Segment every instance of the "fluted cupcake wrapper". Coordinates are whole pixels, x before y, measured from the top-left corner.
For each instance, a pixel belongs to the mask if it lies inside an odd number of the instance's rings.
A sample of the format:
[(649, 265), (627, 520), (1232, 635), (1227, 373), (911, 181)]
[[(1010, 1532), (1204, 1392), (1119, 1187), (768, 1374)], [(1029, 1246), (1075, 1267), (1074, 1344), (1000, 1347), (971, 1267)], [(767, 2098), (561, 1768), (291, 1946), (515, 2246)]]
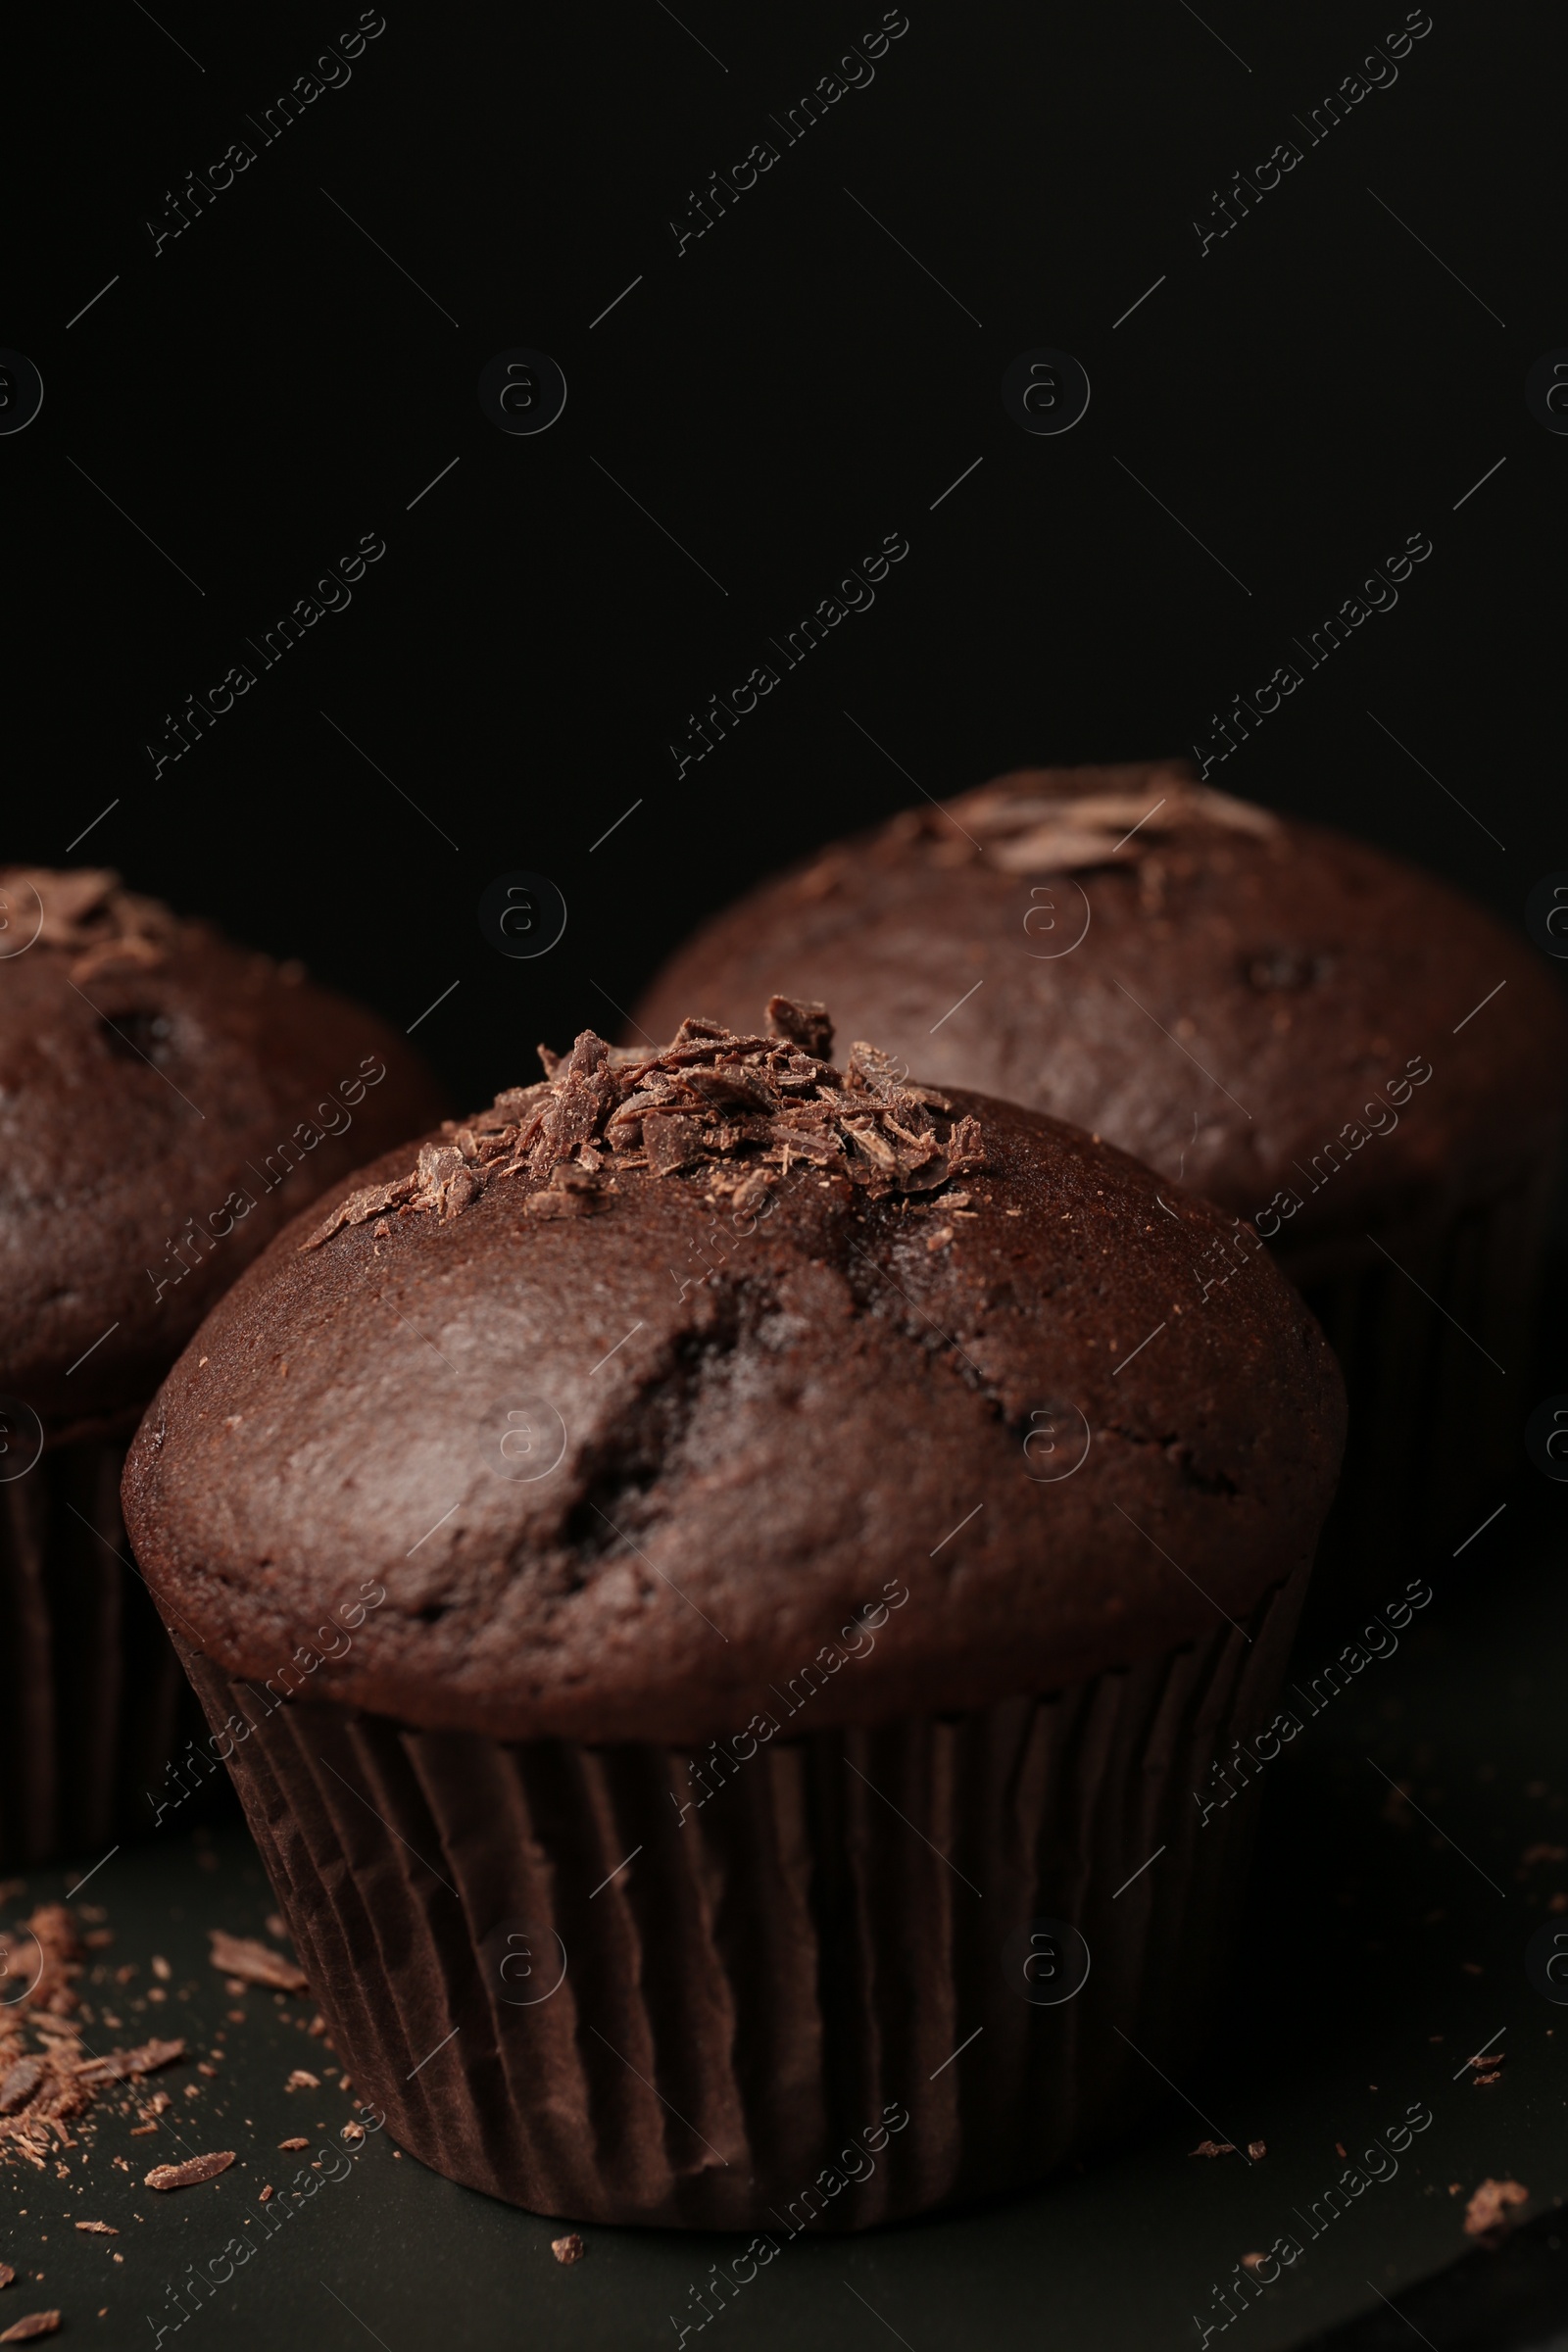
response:
[(1383, 1596), (1391, 1570), (1412, 1546), (1435, 1544), (1447, 1551), (1467, 1534), (1497, 1487), (1524, 1461), (1523, 1423), (1529, 1399), (1516, 1394), (1528, 1380), (1537, 1294), (1553, 1188), (1553, 1170), (1534, 1167), (1442, 1224), (1380, 1224), (1370, 1256), (1357, 1236), (1355, 1261), (1336, 1270), (1329, 1248), (1297, 1265), (1283, 1257), (1342, 1363), (1349, 1404), (1348, 1443), (1338, 1494), (1320, 1542), (1312, 1595), (1314, 1614)]
[(1194, 1795), (1235, 1739), (1250, 1739), (1275, 1701), (1305, 1575), (1275, 1589), (1246, 1626), (1055, 1693), (960, 1713), (778, 1738), (718, 1775), (681, 1751), (648, 1745), (505, 1744), (478, 1735), (425, 1732), (321, 1701), (268, 1704), (202, 1656), (181, 1649), (234, 1777), (312, 1987), (358, 2091), (385, 2109), (393, 2137), (439, 2173), (540, 2213), (592, 2222), (732, 2230), (856, 2229), (1028, 2182), (1134, 2122), (1191, 2063), (1221, 1982), (1256, 1807), (1205, 1811)]
[(0, 1870), (26, 1866), (151, 1832), (172, 1760), (203, 1727), (155, 1608), (139, 1577), (125, 1564), (119, 1494), (125, 1443), (84, 1440), (46, 1449), (27, 1472), (0, 1484)]

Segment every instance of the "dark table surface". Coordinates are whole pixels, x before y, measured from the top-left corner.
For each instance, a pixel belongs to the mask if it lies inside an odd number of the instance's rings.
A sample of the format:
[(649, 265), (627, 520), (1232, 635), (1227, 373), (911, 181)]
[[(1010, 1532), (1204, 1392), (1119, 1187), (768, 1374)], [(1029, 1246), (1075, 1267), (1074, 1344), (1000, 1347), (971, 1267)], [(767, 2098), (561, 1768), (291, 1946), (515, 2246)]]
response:
[[(1436, 1592), (1394, 1655), (1371, 1662), (1252, 1788), (1260, 1819), (1252, 1898), (1221, 2034), (1144, 2137), (1033, 2195), (852, 2240), (794, 2242), (707, 2326), (738, 2346), (858, 2352), (891, 2339), (918, 2352), (983, 2343), (994, 2352), (1161, 2352), (1220, 2339), (1213, 2291), (1286, 2232), (1304, 2250), (1223, 2332), (1250, 2352), (1308, 2344), (1535, 2347), (1568, 2341), (1568, 2232), (1550, 2213), (1568, 2194), (1568, 2014), (1531, 1986), (1524, 1950), (1568, 1886), (1568, 1730), (1560, 1695), (1568, 1618), (1557, 1491), (1537, 1480), (1455, 1560), (1391, 1559), (1390, 1594), (1420, 1570)], [(208, 1961), (209, 1929), (266, 1936), (271, 1896), (244, 1830), (233, 1824), (161, 1834), (103, 1862), (74, 1907), (102, 1910), (85, 1987), (94, 2048), (182, 2033), (191, 2060), (155, 2078), (173, 2102), (150, 2136), (104, 2102), (55, 2171), (0, 2170), (14, 2283), (0, 2299), (0, 2321), (59, 2307), (65, 2334), (111, 2346), (152, 2343), (180, 2317), (168, 2290), (238, 2236), (252, 2256), (178, 2330), (230, 2348), (378, 2343), (395, 2352), (446, 2338), (476, 2350), (674, 2347), (726, 2239), (587, 2229), (585, 2260), (564, 2269), (550, 2251), (563, 2228), (443, 2181), (373, 2130), (348, 2159), (340, 2129), (355, 2114), (304, 1995), (229, 1991)], [(1309, 2212), (1343, 2168), (1415, 2101), (1433, 2117), (1387, 2176), (1313, 2237)], [(1462, 2229), (1466, 2200), (1488, 2176), (1529, 2188), (1509, 2246), (1480, 2251)], [(217, 2181), (162, 2196), (141, 2186), (148, 2164), (231, 2147), (238, 2161)], [(95, 1857), (7, 1886), (3, 1920), (74, 1887)], [(1312, 1672), (1356, 1631), (1352, 1623), (1314, 1627), (1298, 1662)], [(1261, 2161), (1189, 2154), (1206, 2136), (1266, 2143)], [(1498, 2081), (1479, 2086), (1466, 2061), (1480, 2050), (1505, 2053)], [(301, 2066), (321, 2078), (317, 2090), (284, 2087)], [(108, 2221), (118, 2236), (77, 2231), (79, 2220)], [(220, 2048), (215, 2075), (194, 2060)]]

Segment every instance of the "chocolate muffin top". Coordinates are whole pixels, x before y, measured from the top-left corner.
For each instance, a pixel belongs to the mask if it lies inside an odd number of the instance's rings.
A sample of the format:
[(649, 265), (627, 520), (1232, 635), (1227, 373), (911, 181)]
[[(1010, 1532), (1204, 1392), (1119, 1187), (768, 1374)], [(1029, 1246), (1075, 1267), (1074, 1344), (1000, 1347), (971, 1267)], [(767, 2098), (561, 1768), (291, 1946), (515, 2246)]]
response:
[(773, 1000), (767, 1036), (687, 1020), (664, 1050), (617, 1054), (588, 1031), (541, 1082), (370, 1168), (282, 1234), (214, 1310), (149, 1408), (126, 1464), (123, 1506), (139, 1561), (172, 1628), (236, 1675), (356, 1703), (413, 1723), (522, 1738), (688, 1742), (738, 1730), (807, 1677), (813, 1722), (867, 1720), (1054, 1687), (1246, 1619), (1264, 1592), (1307, 1560), (1334, 1486), (1343, 1433), (1341, 1378), (1315, 1323), (1251, 1236), (1104, 1144), (1018, 1106), (910, 1084), (883, 1053), (856, 1044), (838, 1071), (822, 1007)]
[(941, 1085), (974, 1086), (1099, 1131), (1158, 1170), (1254, 1220), (1298, 1253), (1324, 1233), (1360, 1229), (1386, 1204), (1437, 1214), (1555, 1147), (1568, 1084), (1568, 1020), (1560, 992), (1526, 946), (1453, 889), (1367, 845), (1205, 789), (1185, 760), (1111, 767), (1017, 771), (949, 804), (913, 809), (764, 885), (711, 921), (673, 956), (637, 1009), (637, 1022), (660, 1036), (679, 1007), (733, 1021), (769, 987), (826, 998), (855, 1032), (874, 1036)]
[(132, 1419), (213, 1300), (290, 1215), (370, 1153), (425, 1129), (444, 1104), (420, 1060), (376, 1017), (305, 980), (304, 970), (229, 945), (209, 927), (124, 890), (111, 871), (11, 868), (0, 874), (0, 1391), (33, 1408), (53, 1440)]

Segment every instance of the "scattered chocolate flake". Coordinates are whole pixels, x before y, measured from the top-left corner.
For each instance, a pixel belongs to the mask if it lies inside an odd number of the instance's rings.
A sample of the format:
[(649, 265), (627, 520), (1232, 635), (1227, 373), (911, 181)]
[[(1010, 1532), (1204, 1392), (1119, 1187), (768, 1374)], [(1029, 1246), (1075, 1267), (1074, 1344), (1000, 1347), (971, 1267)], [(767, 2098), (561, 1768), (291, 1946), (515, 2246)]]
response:
[(90, 2105), (94, 2093), (75, 2079), (82, 2052), (74, 1981), (80, 1974), (80, 1945), (70, 1913), (59, 1903), (40, 1905), (10, 1936), (35, 1946), (36, 1965), (27, 2001), (0, 2007), (0, 2162), (24, 2162), (41, 2171), (66, 2147), (77, 2144), (64, 2126)]
[(346, 2140), (356, 2143), (363, 2141), (366, 2136), (365, 2127), (351, 2120), (341, 2127), (341, 2136)]
[(155, 2190), (166, 2191), (203, 2183), (214, 2179), (228, 2169), (236, 2159), (234, 2151), (218, 2151), (194, 2157), (177, 2164), (155, 2166), (145, 2177), (144, 2185)]
[(26, 2315), (0, 2332), (0, 2343), (29, 2340), (55, 2332), (60, 2328), (62, 2315), (58, 2309), (36, 2312)]
[(1220, 2143), (1205, 2137), (1189, 2154), (1212, 2159), (1227, 2154), (1236, 2152), (1234, 2143)]
[(657, 1180), (689, 1174), (750, 1213), (773, 1180), (801, 1161), (830, 1169), (872, 1198), (937, 1194), (951, 1179), (984, 1169), (984, 1138), (973, 1116), (956, 1116), (941, 1093), (909, 1083), (901, 1065), (871, 1045), (853, 1044), (842, 1074), (824, 1058), (833, 1032), (823, 1007), (773, 998), (767, 1009), (776, 1034), (748, 1037), (704, 1019), (688, 1018), (668, 1045), (650, 1054), (611, 1047), (586, 1029), (564, 1058), (541, 1049), (545, 1081), (499, 1095), (491, 1110), (464, 1123), (446, 1122), (441, 1141), (421, 1145), (416, 1168), (394, 1182), (351, 1193), (299, 1247), (314, 1250), (347, 1227), (421, 1213), (452, 1220), (502, 1177), (531, 1179), (520, 1205), (533, 1216), (575, 1217), (608, 1205), (621, 1170), (647, 1170)]
[(74, 2227), (79, 2231), (108, 2235), (119, 2234), (119, 2230), (103, 2221), (77, 2221)]
[(1251, 2161), (1259, 2161), (1266, 2157), (1267, 2151), (1266, 2144), (1261, 2140), (1249, 2141), (1247, 2148), (1247, 2154)]
[(285, 2089), (291, 2091), (302, 2088), (319, 2088), (319, 2080), (315, 2074), (303, 2069), (291, 2070), (285, 2084)]
[(186, 2053), (183, 2039), (154, 2040), (131, 2049), (115, 2051), (91, 2058), (80, 2064), (74, 2069), (77, 2082), (98, 2084), (140, 2077), (181, 2059)]
[(46, 2076), (45, 2060), (35, 2056), (21, 2059), (8, 2070), (0, 2083), (0, 2115), (12, 2115), (24, 2107)]
[(573, 2231), (551, 2241), (551, 2250), (558, 2263), (564, 2266), (571, 2266), (583, 2260), (587, 2250), (585, 2242), (579, 2233)]
[(217, 1929), (211, 1931), (211, 1965), (228, 1978), (244, 1983), (291, 1992), (306, 1989), (307, 1978), (294, 1960), (252, 1938), (238, 1937)]
[(1342, 2161), (1347, 2161), (1347, 2152), (1343, 2143), (1337, 2140), (1335, 2143), (1336, 2153)]
[(260, 2192), (258, 2201), (264, 2203), (270, 2200), (274, 2193), (272, 2185), (269, 2183), (264, 2185)]
[(279, 2149), (287, 2151), (296, 2151), (308, 2147), (310, 2143), (308, 2138), (303, 2136), (291, 2136), (278, 2143)]
[(1241, 2268), (1254, 2274), (1258, 2273), (1268, 2256), (1260, 2252), (1250, 2252), (1244, 2255), (1241, 2260)]
[(40, 1951), (41, 1969), (31, 1996), (31, 2006), (45, 2018), (66, 2018), (76, 2008), (78, 1997), (72, 1986), (80, 1970), (80, 1945), (71, 1915), (62, 1903), (42, 1904), (23, 1925), (36, 1940)]
[(1508, 2209), (1526, 2204), (1529, 2190), (1512, 2179), (1500, 2180), (1489, 2178), (1482, 2181), (1468, 2201), (1463, 2226), (1467, 2234), (1483, 2238), (1498, 2236), (1508, 2228)]

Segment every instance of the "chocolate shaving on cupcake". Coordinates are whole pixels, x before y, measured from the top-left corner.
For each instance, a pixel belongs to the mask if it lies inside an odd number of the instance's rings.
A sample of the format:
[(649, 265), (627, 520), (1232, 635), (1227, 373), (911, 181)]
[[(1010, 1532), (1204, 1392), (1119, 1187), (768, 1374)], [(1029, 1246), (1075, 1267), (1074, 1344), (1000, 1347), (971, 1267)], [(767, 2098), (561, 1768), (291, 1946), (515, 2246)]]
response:
[(980, 1124), (933, 1089), (912, 1085), (893, 1057), (862, 1042), (852, 1046), (842, 1073), (826, 1059), (833, 1031), (823, 1006), (774, 996), (766, 1009), (774, 1035), (746, 1035), (689, 1016), (668, 1045), (650, 1054), (613, 1049), (588, 1029), (564, 1059), (539, 1049), (548, 1076), (537, 1084), (500, 1094), (490, 1111), (466, 1123), (445, 1122), (441, 1141), (422, 1144), (416, 1167), (397, 1180), (352, 1193), (299, 1247), (315, 1250), (340, 1230), (398, 1212), (456, 1218), (497, 1179), (522, 1174), (536, 1182), (523, 1203), (530, 1214), (592, 1214), (622, 1170), (645, 1169), (658, 1178), (700, 1173), (713, 1190), (749, 1209), (775, 1179), (805, 1161), (843, 1176), (872, 1199), (936, 1193), (953, 1178), (985, 1166)]
[(1148, 881), (1145, 868), (1161, 871), (1161, 850), (1213, 851), (1237, 833), (1262, 843), (1279, 841), (1284, 828), (1273, 812), (1199, 782), (1191, 760), (1180, 760), (1079, 768), (1014, 771), (937, 806), (902, 810), (876, 832), (852, 844), (831, 844), (784, 886), (797, 903), (862, 894), (872, 871), (897, 867), (911, 858), (940, 868), (981, 866), (999, 874), (1062, 874), (1126, 865)]
[[(1145, 853), (1152, 839), (1194, 828), (1239, 831), (1266, 840), (1280, 833), (1279, 820), (1267, 810), (1192, 781), (1175, 770), (1156, 772), (1136, 790), (1089, 790), (1072, 797), (1019, 789), (1005, 780), (982, 787), (951, 804), (956, 820), (984, 839), (979, 845), (994, 861), (1008, 872), (1066, 872), (1112, 864), (1125, 845), (1135, 859)], [(951, 839), (952, 826), (926, 825)]]
[(151, 967), (162, 964), (182, 929), (178, 919), (163, 903), (122, 889), (119, 874), (109, 869), (64, 870), (17, 866), (0, 869), (0, 892), (36, 894), (43, 914), (37, 938), (43, 946), (77, 952), (70, 976), (78, 985), (109, 965)]

